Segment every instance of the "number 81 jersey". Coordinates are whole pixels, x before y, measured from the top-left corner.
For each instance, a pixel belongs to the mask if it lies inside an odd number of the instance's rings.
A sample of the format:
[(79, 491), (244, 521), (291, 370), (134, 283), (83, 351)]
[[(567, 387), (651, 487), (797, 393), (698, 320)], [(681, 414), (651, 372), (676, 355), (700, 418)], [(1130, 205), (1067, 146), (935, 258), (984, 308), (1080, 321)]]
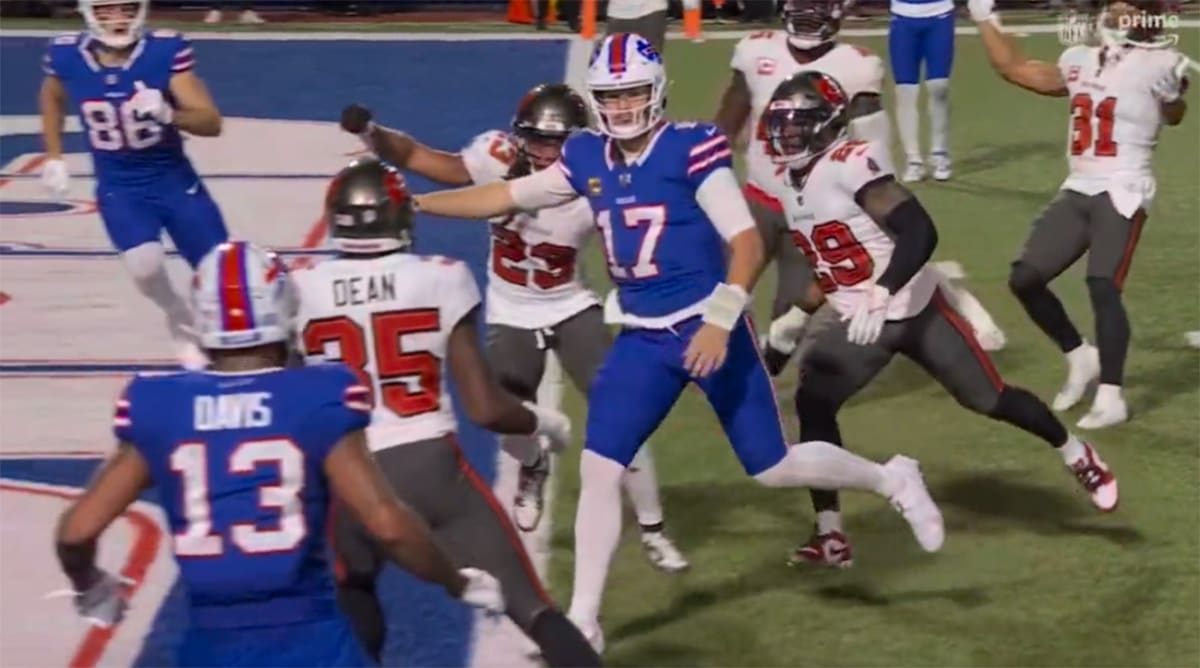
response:
[[(856, 200), (856, 195), (864, 188), (880, 180), (894, 178), (888, 147), (872, 142), (842, 140), (811, 164), (799, 190), (792, 189), (783, 199), (793, 243), (805, 254), (827, 299), (842, 316), (852, 316), (868, 286), (882, 274), (890, 262), (895, 245), (889, 234), (865, 212)], [(937, 278), (927, 267), (923, 268), (889, 300), (887, 319), (900, 320), (918, 315), (928, 304), (937, 286)]]
[(310, 360), (338, 360), (351, 367), (370, 391), (373, 410), (367, 439), (373, 451), (441, 436), (458, 428), (444, 380), (450, 335), (455, 326), (481, 302), (473, 275), (464, 263), (440, 256), (394, 253), (370, 259), (335, 258), (294, 274), (300, 302), (296, 324), (301, 352)]
[(101, 64), (95, 55), (96, 42), (87, 32), (67, 34), (52, 39), (43, 61), (43, 73), (59, 79), (78, 110), (92, 156), (98, 183), (101, 187), (127, 184), (138, 185), (154, 180), (166, 169), (191, 166), (184, 153), (182, 139), (176, 127), (136, 115), (130, 103), (139, 81), (148, 88), (161, 90), (170, 101), (169, 87), (172, 76), (192, 70), (195, 62), (191, 43), (179, 33), (169, 30), (149, 31), (134, 47), (127, 63), (110, 68)]
[[(487, 322), (525, 329), (536, 329), (554, 326), (598, 302), (596, 296), (581, 280), (579, 268), (579, 251), (593, 234), (592, 212), (587, 200), (581, 197), (565, 204), (533, 213), (519, 213), (491, 222), (491, 246), (489, 255), (486, 309)], [(511, 138), (502, 131), (489, 131), (474, 138), (459, 154), (474, 184), (484, 184), (508, 178), (518, 152)]]

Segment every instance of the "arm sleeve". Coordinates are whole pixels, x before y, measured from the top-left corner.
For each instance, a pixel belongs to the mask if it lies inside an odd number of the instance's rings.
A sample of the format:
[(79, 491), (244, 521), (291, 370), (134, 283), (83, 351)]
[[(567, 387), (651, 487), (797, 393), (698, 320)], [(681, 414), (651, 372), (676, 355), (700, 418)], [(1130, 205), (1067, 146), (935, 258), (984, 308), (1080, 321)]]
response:
[(507, 134), (499, 131), (488, 131), (477, 136), (459, 153), (473, 184), (483, 184), (501, 180), (507, 176), (517, 155), (517, 149), (512, 140)]
[(367, 427), (371, 419), (371, 405), (370, 390), (360, 383), (348, 366), (337, 363), (305, 370), (328, 375), (324, 400), (307, 415), (300, 433), (309, 445), (309, 451), (321, 462), (344, 436)]
[(696, 198), (699, 205), (725, 240), (729, 240), (754, 226), (752, 216), (732, 170), (726, 167), (712, 171), (697, 190)]
[(446, 282), (443, 288), (442, 296), (444, 305), (441, 310), (441, 315), (443, 331), (448, 332), (452, 331), (459, 321), (480, 304), (481, 300), (480, 293), (473, 275), (465, 263), (447, 258), (443, 260), (450, 263), (443, 275)]
[(698, 190), (700, 186), (713, 173), (723, 168), (732, 170), (732, 149), (727, 137), (715, 125), (703, 124), (698, 126), (687, 154), (686, 179)]
[(512, 199), (521, 209), (534, 210), (565, 204), (578, 197), (581, 193), (575, 187), (565, 165), (560, 162), (543, 170), (509, 181), (508, 185)]
[(171, 70), (173, 74), (177, 74), (190, 71), (195, 67), (195, 61), (194, 50), (191, 41), (181, 35), (177, 38), (177, 42), (172, 64)]

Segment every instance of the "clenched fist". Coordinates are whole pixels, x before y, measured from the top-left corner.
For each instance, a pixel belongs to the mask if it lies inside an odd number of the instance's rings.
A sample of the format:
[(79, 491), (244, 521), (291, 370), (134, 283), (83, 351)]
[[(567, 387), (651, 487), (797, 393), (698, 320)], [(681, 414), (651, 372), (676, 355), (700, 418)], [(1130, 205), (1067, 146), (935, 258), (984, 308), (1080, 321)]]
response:
[(343, 130), (349, 133), (357, 135), (361, 135), (369, 130), (372, 123), (372, 114), (369, 109), (361, 105), (355, 103), (344, 108), (341, 115), (340, 125)]

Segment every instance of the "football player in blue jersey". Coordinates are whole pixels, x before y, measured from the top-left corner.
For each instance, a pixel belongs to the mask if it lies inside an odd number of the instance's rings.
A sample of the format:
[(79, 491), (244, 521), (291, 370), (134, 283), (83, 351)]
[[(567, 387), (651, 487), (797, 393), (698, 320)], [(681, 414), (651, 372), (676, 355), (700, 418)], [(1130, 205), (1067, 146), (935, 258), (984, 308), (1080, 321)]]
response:
[(86, 20), (87, 30), (52, 38), (43, 62), (45, 76), (39, 96), (46, 156), (41, 180), (58, 197), (65, 197), (69, 188), (68, 166), (63, 158), (63, 121), (70, 112), (79, 115), (94, 164), (97, 206), (108, 235), (140, 290), (165, 312), (170, 332), (184, 366), (195, 368), (204, 362), (194, 341), (188, 307), (172, 286), (165, 270), (161, 236), (164, 228), (193, 269), (205, 254), (228, 236), (221, 214), (184, 152), (181, 130), (197, 136), (218, 136), (223, 121), (202, 80), (194, 72), (195, 60), (190, 42), (176, 31), (144, 29), (149, 0), (79, 0), (79, 10)]
[(274, 255), (239, 241), (220, 245), (201, 261), (192, 289), (200, 340), (213, 362), (209, 371), (133, 378), (118, 401), (114, 419), (118, 448), (79, 500), (61, 516), (56, 533), (58, 557), (77, 594), (74, 602), (80, 614), (102, 628), (118, 623), (127, 607), (125, 583), (94, 564), (98, 536), (149, 486), (156, 487), (172, 531), (174, 551), (190, 602), (190, 623), (178, 652), (178, 666), (367, 666), (367, 660), (337, 604), (333, 575), (327, 562), (326, 521), (332, 495), (353, 510), (389, 558), (425, 580), (439, 584), (466, 602), (499, 613), (505, 606), (498, 582), (486, 572), (472, 568), (457, 570), (435, 543), (422, 520), (396, 498), (371, 458), (364, 431), (371, 416), (370, 394), (349, 368), (337, 363), (285, 369), (296, 297), (289, 273)]
[(575, 578), (570, 616), (599, 648), (604, 644), (598, 621), (604, 582), (621, 529), (621, 515), (610, 511), (619, 501), (621, 476), (641, 444), (658, 427), (688, 384), (694, 381), (705, 393), (746, 472), (765, 485), (861, 489), (887, 496), (908, 521), (924, 550), (937, 551), (944, 540), (941, 514), (929, 496), (915, 460), (899, 456), (882, 466), (826, 442), (787, 447), (772, 387), (745, 313), (748, 295), (763, 265), (762, 242), (733, 174), (729, 141), (714, 124), (674, 123), (664, 120), (667, 81), (661, 58), (648, 41), (638, 35), (616, 34), (606, 37), (592, 56), (587, 79), (588, 98), (600, 130), (575, 133), (565, 143), (559, 165), (513, 180), (415, 197), (421, 210), (439, 215), (479, 218), (558, 205), (582, 195), (590, 201), (604, 243), (609, 273), (617, 287), (606, 306), (610, 317), (623, 327), (589, 390), (585, 451), (581, 459), (581, 491), (576, 520)]

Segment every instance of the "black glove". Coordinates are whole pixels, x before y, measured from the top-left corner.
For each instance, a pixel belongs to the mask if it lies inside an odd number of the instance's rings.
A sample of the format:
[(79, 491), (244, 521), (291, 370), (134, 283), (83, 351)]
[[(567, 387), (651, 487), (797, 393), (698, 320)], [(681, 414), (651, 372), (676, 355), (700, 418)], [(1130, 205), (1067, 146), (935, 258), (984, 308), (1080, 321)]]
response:
[(372, 119), (372, 112), (367, 108), (358, 104), (351, 104), (343, 109), (341, 116), (340, 125), (343, 130), (352, 134), (359, 135), (366, 131), (371, 123)]

